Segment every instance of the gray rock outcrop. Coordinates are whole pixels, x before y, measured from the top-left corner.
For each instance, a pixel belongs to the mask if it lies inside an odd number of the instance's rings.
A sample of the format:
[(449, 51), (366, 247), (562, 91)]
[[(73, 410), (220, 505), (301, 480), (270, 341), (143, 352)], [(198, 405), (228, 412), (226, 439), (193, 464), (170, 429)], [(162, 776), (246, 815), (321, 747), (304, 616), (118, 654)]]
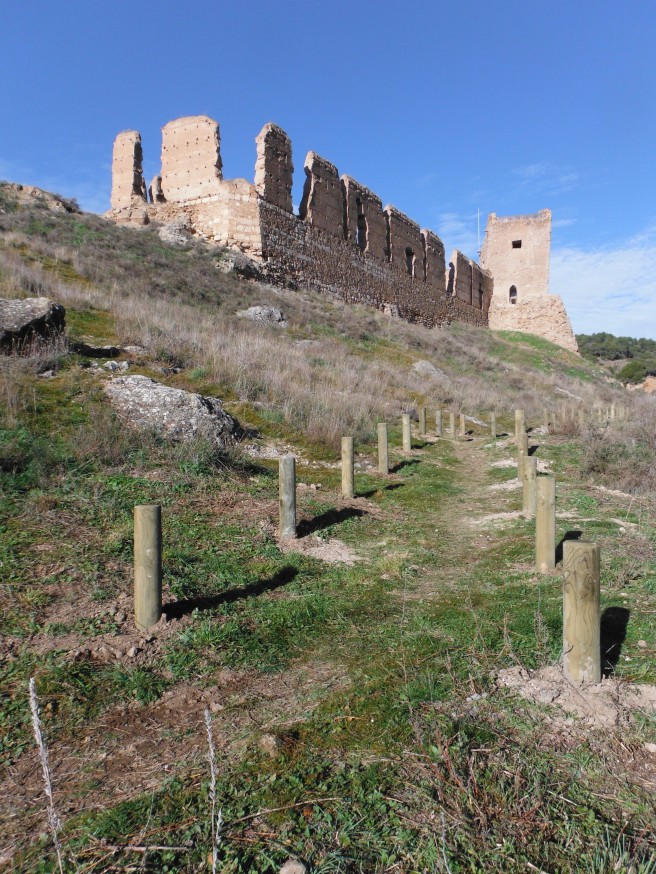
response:
[(245, 318), (257, 322), (276, 325), (280, 327), (286, 327), (287, 323), (281, 310), (275, 307), (264, 305), (257, 305), (244, 310), (239, 311), (235, 314), (241, 318)]
[(55, 339), (63, 334), (65, 327), (65, 310), (63, 306), (45, 297), (17, 300), (0, 299), (0, 350), (6, 353), (21, 351), (35, 342), (47, 342)]
[(417, 360), (412, 366), (415, 371), (423, 375), (439, 377), (444, 377), (446, 374), (429, 361), (425, 360)]
[(218, 269), (225, 273), (234, 273), (246, 279), (261, 280), (263, 276), (262, 268), (260, 264), (243, 253), (238, 251), (226, 251), (217, 265)]
[(172, 441), (185, 441), (200, 437), (210, 440), (221, 449), (231, 448), (241, 436), (241, 429), (237, 421), (224, 411), (220, 400), (166, 386), (144, 376), (135, 375), (114, 378), (105, 385), (104, 389), (119, 416), (128, 426), (155, 430)]
[(170, 223), (164, 225), (158, 229), (158, 236), (162, 241), (181, 248), (187, 247), (190, 243), (191, 237), (188, 220), (183, 219), (179, 219)]

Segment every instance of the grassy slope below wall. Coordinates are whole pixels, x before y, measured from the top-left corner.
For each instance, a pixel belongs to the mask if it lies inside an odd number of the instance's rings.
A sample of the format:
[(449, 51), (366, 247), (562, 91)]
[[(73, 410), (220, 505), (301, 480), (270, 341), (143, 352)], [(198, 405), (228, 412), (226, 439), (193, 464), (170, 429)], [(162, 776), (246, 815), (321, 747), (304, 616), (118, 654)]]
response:
[[(653, 739), (655, 720), (645, 714), (618, 729), (585, 725), (496, 689), (495, 672), (520, 663), (531, 669), (557, 660), (561, 644), (560, 574), (539, 579), (532, 571), (532, 525), (517, 516), (522, 497), (513, 483), (513, 447), (472, 423), (473, 440), (461, 443), (416, 439), (410, 458), (393, 451), (394, 473), (385, 481), (373, 474), (375, 422), (387, 417), (396, 447), (400, 409), (421, 403), (452, 405), (481, 420), (496, 407), (501, 430), (511, 430), (513, 407), (526, 407), (530, 426), (570, 394), (572, 409), (625, 404), (631, 418), (604, 428), (564, 423), (556, 433), (534, 437), (539, 456), (558, 476), (559, 537), (577, 529), (603, 546), (602, 606), (631, 610), (617, 673), (628, 681), (654, 682), (656, 575), (653, 529), (653, 407), (630, 398), (591, 365), (536, 338), (464, 328), (427, 331), (312, 295), (275, 292), (217, 272), (210, 250), (177, 251), (160, 242), (153, 230), (117, 229), (94, 216), (57, 214), (37, 209), (13, 209), (0, 216), (0, 283), (9, 296), (43, 293), (66, 303), (70, 335), (98, 342), (137, 343), (145, 348), (130, 370), (221, 397), (264, 446), (291, 447), (299, 454), (299, 510), (303, 540), (298, 549), (282, 552), (276, 540), (277, 463), (241, 455), (219, 458), (203, 443), (177, 448), (125, 430), (108, 410), (100, 386), (108, 376), (63, 353), (2, 362), (1, 646), (4, 664), (0, 734), (3, 854), (15, 871), (55, 871), (30, 729), (26, 690), (30, 675), (37, 679), (67, 857), (75, 857), (79, 870), (203, 871), (210, 843), (203, 711), (211, 709), (219, 761), (218, 797), (224, 820), (219, 870), (275, 872), (290, 854), (304, 858), (314, 871), (584, 871), (649, 870), (655, 840), (651, 805), (656, 768), (643, 743)], [(171, 620), (148, 637), (134, 632), (130, 619), (132, 506), (149, 501), (163, 504), (165, 591)], [(357, 498), (340, 500), (337, 438), (349, 430), (358, 436)], [(287, 330), (254, 326), (233, 317), (236, 309), (258, 302), (280, 305), (291, 322)], [(425, 378), (411, 366), (428, 359), (439, 372)], [(325, 554), (354, 561), (326, 563)]]

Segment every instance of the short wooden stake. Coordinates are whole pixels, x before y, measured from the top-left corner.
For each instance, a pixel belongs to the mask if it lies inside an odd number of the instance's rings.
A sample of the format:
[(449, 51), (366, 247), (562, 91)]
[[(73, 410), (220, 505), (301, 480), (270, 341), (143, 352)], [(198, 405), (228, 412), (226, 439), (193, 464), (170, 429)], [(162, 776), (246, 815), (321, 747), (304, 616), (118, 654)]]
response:
[(402, 447), (404, 452), (411, 452), (411, 431), (410, 414), (404, 413), (402, 416)]
[(525, 415), (523, 410), (515, 410), (515, 436), (516, 442), (519, 442), (520, 435), (526, 432), (525, 419)]
[(537, 467), (537, 459), (533, 456), (525, 456), (523, 466), (523, 515), (527, 518), (534, 518), (536, 511), (536, 489)]
[(436, 437), (442, 437), (443, 425), (443, 415), (441, 409), (436, 409)]
[(426, 407), (422, 406), (419, 410), (419, 431), (422, 436), (426, 435)]
[(377, 423), (378, 447), (378, 469), (380, 474), (387, 475), (389, 471), (388, 440), (388, 430), (387, 423)]
[(459, 418), (460, 420), (460, 436), (465, 439), (466, 433), (466, 419), (465, 415), (461, 413)]
[(524, 470), (524, 462), (528, 455), (528, 436), (524, 430), (519, 435), (517, 447), (518, 475), (519, 482), (523, 484)]
[(538, 572), (543, 574), (552, 572), (555, 568), (555, 478), (551, 476), (538, 476), (536, 486), (536, 568)]
[(611, 404), (610, 413), (610, 418), (614, 420), (616, 417), (616, 412), (615, 403)]
[(456, 439), (455, 424), (455, 413), (450, 411), (449, 416), (449, 425), (450, 439)]
[(135, 624), (139, 630), (148, 630), (160, 620), (162, 613), (162, 566), (161, 507), (157, 505), (142, 505), (134, 507), (134, 608)]
[(600, 625), (600, 548), (595, 544), (583, 541), (567, 541), (563, 544), (564, 552), (563, 568), (564, 572), (563, 591), (563, 667), (565, 677), (574, 684), (592, 684), (601, 682)]
[(281, 539), (292, 539), (296, 537), (296, 460), (294, 456), (288, 455), (279, 458), (279, 530)]
[(342, 437), (342, 496), (345, 498), (354, 498), (354, 444), (353, 437)]
[(496, 439), (497, 435), (497, 431), (496, 416), (495, 412), (490, 412), (490, 428), (492, 439)]

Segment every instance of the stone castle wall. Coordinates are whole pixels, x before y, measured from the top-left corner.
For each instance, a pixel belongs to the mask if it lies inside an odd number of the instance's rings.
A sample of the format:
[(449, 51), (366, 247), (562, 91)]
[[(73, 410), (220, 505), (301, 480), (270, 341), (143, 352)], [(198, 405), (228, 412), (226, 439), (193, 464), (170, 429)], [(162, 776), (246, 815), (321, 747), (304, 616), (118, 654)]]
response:
[[(431, 326), (455, 319), (477, 325), (525, 330), (545, 336), (568, 348), (577, 349), (561, 300), (547, 294), (551, 215), (548, 209), (534, 216), (499, 218), (490, 215), (480, 266), (456, 250), (447, 265), (442, 240), (390, 205), (385, 206), (376, 194), (312, 151), (304, 161), (305, 182), (298, 216), (292, 208), (293, 163), (291, 142), (285, 131), (273, 124), (266, 124), (256, 139), (257, 154), (253, 184), (245, 179), (222, 179), (219, 124), (204, 115), (170, 121), (162, 130), (162, 170), (146, 191), (142, 173), (141, 137), (135, 130), (118, 135), (114, 148), (111, 218), (121, 222), (183, 222), (191, 232), (220, 245), (238, 249), (260, 263), (264, 276), (274, 283), (333, 294), (345, 301), (371, 305), (405, 319)], [(516, 285), (515, 302), (506, 301), (507, 285)]]

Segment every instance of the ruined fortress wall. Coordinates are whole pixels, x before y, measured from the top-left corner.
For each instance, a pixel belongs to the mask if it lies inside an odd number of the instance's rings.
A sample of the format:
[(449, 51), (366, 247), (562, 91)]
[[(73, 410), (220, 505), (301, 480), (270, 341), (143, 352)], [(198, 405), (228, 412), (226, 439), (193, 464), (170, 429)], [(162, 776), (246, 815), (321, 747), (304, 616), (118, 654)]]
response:
[(363, 253), (357, 245), (345, 241), (264, 201), (260, 201), (260, 222), (265, 273), (271, 281), (331, 294), (347, 302), (369, 305), (412, 322), (420, 323), (430, 327), (448, 322), (454, 319), (483, 327), (487, 324), (486, 312), (443, 294), (435, 293), (422, 279), (410, 276), (394, 269), (386, 262)]
[(162, 193), (166, 201), (180, 203), (217, 194), (219, 190), (222, 172), (219, 125), (207, 116), (195, 116), (177, 119), (166, 124), (162, 130), (162, 146), (161, 159), (162, 163), (161, 182)]
[(133, 205), (135, 198), (142, 201), (146, 201), (146, 189), (142, 171), (142, 147), (141, 136), (138, 131), (125, 131), (118, 134), (115, 140), (113, 149), (112, 172), (111, 208), (115, 210), (130, 209)]
[(441, 296), (446, 296), (445, 254), (444, 245), (438, 236), (429, 230), (422, 228), (421, 233), (423, 239), (424, 253), (424, 258), (425, 280), (432, 293)]
[(489, 328), (496, 330), (508, 330), (534, 334), (573, 352), (578, 353), (578, 346), (566, 311), (560, 296), (550, 294), (539, 297), (528, 297), (514, 305), (497, 306), (494, 300), (489, 312)]
[(259, 196), (265, 200), (291, 213), (293, 211), (292, 202), (293, 163), (291, 141), (285, 132), (275, 124), (267, 123), (256, 139), (257, 155), (255, 170), (255, 187)]
[(387, 221), (382, 209), (382, 201), (377, 195), (361, 184), (347, 175), (342, 175), (341, 180), (343, 201), (345, 212), (345, 239), (373, 258), (383, 261), (387, 259), (388, 244)]
[(419, 225), (391, 205), (387, 205), (384, 210), (387, 219), (388, 239), (388, 254), (390, 265), (395, 272), (425, 281), (424, 257), (424, 244)]
[[(150, 203), (146, 203), (141, 167), (141, 147), (139, 134), (119, 135), (115, 149), (118, 159), (115, 183), (119, 194), (110, 214), (116, 221), (184, 223), (192, 232), (222, 245), (239, 249), (262, 262), (264, 273), (272, 282), (331, 293), (346, 301), (368, 304), (408, 320), (431, 326), (455, 319), (478, 325), (486, 325), (492, 279), (459, 253), (454, 256), (461, 267), (454, 280), (468, 292), (447, 294), (444, 266), (444, 246), (437, 236), (389, 205), (383, 210), (381, 198), (352, 178), (339, 175), (336, 166), (312, 151), (308, 153), (304, 166), (306, 181), (298, 217), (292, 213), (292, 149), (288, 136), (277, 125), (266, 124), (256, 139), (257, 151), (254, 185), (243, 179), (223, 180), (218, 124), (204, 115), (174, 120), (162, 129), (162, 171), (150, 185)], [(472, 295), (473, 271), (486, 288), (485, 295)], [(139, 190), (140, 210), (134, 210), (135, 188)]]
[(337, 169), (333, 164), (311, 151), (307, 154), (304, 166), (306, 177), (302, 199), (299, 210), (300, 217), (312, 226), (344, 240), (344, 205), (341, 185)]

